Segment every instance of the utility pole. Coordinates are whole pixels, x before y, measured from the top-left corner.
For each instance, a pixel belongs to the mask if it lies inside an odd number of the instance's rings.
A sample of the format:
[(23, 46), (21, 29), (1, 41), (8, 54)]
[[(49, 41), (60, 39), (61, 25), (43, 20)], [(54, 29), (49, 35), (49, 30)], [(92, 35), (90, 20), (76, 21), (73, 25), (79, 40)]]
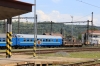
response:
[(36, 22), (37, 24), (36, 20), (37, 22), (36, 17), (37, 19), (36, 12), (36, 0), (34, 0), (34, 5), (35, 3), (34, 10), (34, 39), (33, 52), (33, 57), (36, 57), (36, 47), (37, 35), (37, 29), (36, 24), (37, 26)]
[(21, 27), (19, 27), (20, 23), (20, 14), (18, 17), (18, 35), (20, 32), (19, 28)]
[[(93, 22), (93, 13), (92, 11), (92, 15), (91, 26), (91, 39), (93, 36), (93, 29), (94, 31)], [(91, 41), (92, 43), (92, 38)]]
[(91, 19), (92, 28), (93, 30), (93, 11), (92, 13), (92, 21)]
[(64, 23), (63, 25), (63, 35), (62, 33), (63, 37), (64, 38), (65, 38), (65, 34)]
[(36, 15), (36, 41), (37, 39), (37, 13)]
[(72, 20), (72, 44), (73, 42), (73, 16), (71, 16)]
[(73, 16), (71, 16), (72, 20), (72, 38), (73, 36)]
[(87, 33), (86, 38), (87, 36), (86, 41), (87, 39), (87, 43), (88, 45), (88, 41), (89, 31), (89, 20), (87, 20)]

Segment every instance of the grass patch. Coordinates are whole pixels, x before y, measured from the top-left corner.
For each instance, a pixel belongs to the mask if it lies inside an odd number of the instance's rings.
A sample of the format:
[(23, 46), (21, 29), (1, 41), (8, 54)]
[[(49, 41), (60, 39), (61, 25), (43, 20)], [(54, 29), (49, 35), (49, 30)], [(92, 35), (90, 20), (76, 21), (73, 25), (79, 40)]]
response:
[(80, 58), (100, 58), (100, 51), (85, 51), (83, 52), (76, 52), (70, 53), (69, 57)]
[(60, 57), (64, 57), (77, 58), (92, 58), (96, 59), (100, 58), (100, 51), (85, 51), (81, 52), (71, 52), (69, 53), (65, 52), (67, 53), (63, 52), (54, 53), (46, 54), (37, 54), (40, 56), (49, 56)]

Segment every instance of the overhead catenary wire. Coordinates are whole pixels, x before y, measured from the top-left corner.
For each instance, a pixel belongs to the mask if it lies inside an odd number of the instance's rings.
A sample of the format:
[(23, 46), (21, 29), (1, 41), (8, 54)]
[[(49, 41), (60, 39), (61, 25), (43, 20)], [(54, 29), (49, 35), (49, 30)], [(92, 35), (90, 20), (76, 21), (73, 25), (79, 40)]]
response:
[(90, 15), (91, 14), (87, 14), (87, 15), (81, 17), (73, 21), (75, 21), (75, 22), (80, 20), (81, 19), (82, 19)]
[(85, 4), (98, 8), (100, 8), (100, 7), (89, 3), (85, 2), (81, 0), (75, 0)]
[[(100, 8), (100, 7), (89, 3), (85, 2), (81, 0), (76, 0), (76, 1), (89, 5), (93, 7)], [(83, 18), (76, 19), (78, 20), (82, 19), (87, 16), (89, 16), (87, 15), (85, 16), (81, 17)], [(76, 20), (75, 19), (75, 21), (76, 21)]]

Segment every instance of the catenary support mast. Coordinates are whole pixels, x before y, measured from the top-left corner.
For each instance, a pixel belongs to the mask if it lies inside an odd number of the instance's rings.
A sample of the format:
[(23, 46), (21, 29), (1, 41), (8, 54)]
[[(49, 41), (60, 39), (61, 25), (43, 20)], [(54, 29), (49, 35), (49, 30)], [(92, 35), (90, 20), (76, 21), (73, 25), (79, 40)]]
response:
[(36, 57), (36, 45), (37, 37), (37, 33), (36, 20), (36, 0), (34, 0), (34, 5), (35, 3), (34, 10), (34, 39), (33, 52), (33, 57)]

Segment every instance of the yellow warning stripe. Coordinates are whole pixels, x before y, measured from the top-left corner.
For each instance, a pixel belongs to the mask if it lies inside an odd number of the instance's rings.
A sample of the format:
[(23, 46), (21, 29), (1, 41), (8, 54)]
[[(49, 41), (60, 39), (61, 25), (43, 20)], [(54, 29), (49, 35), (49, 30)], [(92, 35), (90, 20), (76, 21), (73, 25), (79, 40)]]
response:
[(6, 41), (7, 43), (6, 48), (7, 46), (6, 54), (8, 55), (5, 55), (11, 57), (12, 53), (11, 54), (12, 46), (11, 48), (12, 42), (12, 32), (7, 32), (6, 37), (7, 35)]

